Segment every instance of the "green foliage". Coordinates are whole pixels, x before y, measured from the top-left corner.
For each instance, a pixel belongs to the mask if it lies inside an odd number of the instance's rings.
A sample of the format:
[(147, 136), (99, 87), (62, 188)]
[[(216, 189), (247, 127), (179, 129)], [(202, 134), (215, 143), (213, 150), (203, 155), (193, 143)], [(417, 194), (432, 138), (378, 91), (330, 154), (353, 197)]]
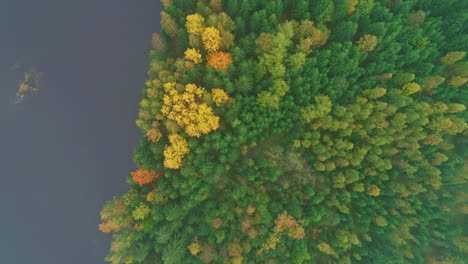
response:
[[(468, 72), (466, 22), (468, 2), (457, 0), (382, 0), (163, 0), (165, 9), (161, 14), (161, 32), (153, 35), (147, 81), (144, 85), (136, 124), (144, 133), (132, 156), (136, 167), (156, 171), (159, 180), (139, 186), (128, 175), (129, 191), (107, 203), (101, 212), (101, 231), (114, 232), (110, 253), (105, 259), (113, 264), (180, 263), (339, 263), (373, 263), (391, 264), (462, 263), (467, 257), (466, 205), (468, 177), (468, 113), (466, 109)], [(168, 98), (192, 102), (187, 83), (202, 87), (195, 105), (187, 102), (186, 119), (203, 119), (204, 113), (211, 111), (219, 120), (219, 128), (197, 137), (189, 136), (182, 127), (163, 113), (162, 108)], [(207, 26), (220, 32), (215, 48), (233, 57), (228, 69), (219, 71), (206, 65), (209, 52), (204, 45), (214, 36), (200, 37)], [(165, 169), (163, 154), (173, 133), (186, 142), (188, 150), (178, 169)], [(230, 99), (215, 105), (212, 96), (213, 88), (225, 91)], [(185, 51), (190, 48), (198, 49), (196, 62), (185, 58)], [(181, 146), (172, 145), (175, 154)]]
[(170, 240), (165, 249), (162, 253), (162, 260), (164, 264), (177, 264), (182, 262), (182, 259), (185, 254), (186, 256), (186, 246), (184, 242), (180, 237), (181, 236), (175, 236), (174, 238)]

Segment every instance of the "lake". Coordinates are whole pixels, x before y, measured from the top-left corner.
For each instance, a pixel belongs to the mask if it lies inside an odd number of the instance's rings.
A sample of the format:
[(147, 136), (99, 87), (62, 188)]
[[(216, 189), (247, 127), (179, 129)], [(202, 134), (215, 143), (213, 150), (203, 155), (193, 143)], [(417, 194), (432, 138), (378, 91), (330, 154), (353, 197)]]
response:
[[(103, 263), (109, 248), (111, 235), (98, 232), (99, 211), (106, 200), (125, 192), (129, 187), (125, 182), (125, 176), (136, 167), (132, 161), (132, 153), (141, 134), (135, 126), (138, 104), (148, 68), (148, 53), (151, 45), (151, 33), (159, 31), (159, 13), (162, 7), (158, 0), (98, 0), (1, 0), (0, 7), (0, 177), (0, 263), (17, 264), (80, 264)], [(16, 90), (24, 72), (33, 69), (42, 73), (39, 90), (34, 94), (26, 95), (21, 103), (15, 104)]]

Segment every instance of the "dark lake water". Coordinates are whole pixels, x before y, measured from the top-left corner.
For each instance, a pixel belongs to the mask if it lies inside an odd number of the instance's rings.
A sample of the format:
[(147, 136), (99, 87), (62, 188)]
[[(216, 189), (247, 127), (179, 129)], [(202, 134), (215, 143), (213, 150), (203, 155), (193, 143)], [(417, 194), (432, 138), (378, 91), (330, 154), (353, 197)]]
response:
[[(135, 123), (140, 95), (146, 76), (148, 61), (147, 57), (152, 32), (159, 31), (159, 14), (162, 5), (156, 0), (0, 0), (0, 264), (90, 264), (103, 263), (109, 247), (110, 235), (103, 234), (98, 231), (99, 211), (104, 202), (128, 189), (125, 179), (128, 172), (134, 169), (131, 155), (140, 135)], [(34, 68), (42, 74), (39, 91), (35, 94), (26, 96), (23, 102), (15, 104), (15, 94), (23, 72)]]

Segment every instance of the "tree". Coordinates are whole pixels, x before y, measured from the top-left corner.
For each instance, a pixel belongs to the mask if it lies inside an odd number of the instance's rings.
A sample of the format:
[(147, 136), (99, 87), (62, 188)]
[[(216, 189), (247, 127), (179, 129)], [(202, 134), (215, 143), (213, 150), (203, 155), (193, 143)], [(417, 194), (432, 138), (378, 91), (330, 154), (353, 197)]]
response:
[(136, 220), (143, 220), (150, 212), (150, 208), (144, 203), (140, 203), (137, 208), (134, 209), (132, 213), (132, 217)]
[(415, 74), (406, 72), (400, 72), (402, 73), (397, 73), (393, 78), (394, 82), (399, 85), (404, 85), (414, 80), (415, 78)]
[(212, 27), (208, 27), (207, 29), (206, 27), (202, 34), (202, 39), (205, 49), (209, 52), (215, 52), (219, 49), (221, 41), (221, 37), (219, 32), (216, 28)]
[(160, 176), (154, 171), (140, 168), (139, 168), (135, 171), (130, 173), (134, 182), (140, 185), (147, 184), (152, 182), (158, 180)]
[(176, 88), (176, 83), (167, 83), (163, 85), (166, 92), (163, 99), (164, 103), (162, 107), (161, 112), (168, 118), (177, 122), (178, 125), (184, 128), (187, 134), (193, 137), (199, 137), (203, 134), (208, 134), (210, 131), (215, 130), (219, 127), (219, 117), (215, 116), (212, 110), (213, 109), (204, 103), (199, 103), (204, 93), (205, 89), (192, 84), (187, 84), (183, 93), (180, 93)]
[(367, 189), (367, 193), (372, 196), (378, 196), (380, 193), (380, 187), (379, 189), (376, 185), (372, 184), (369, 184), (371, 185), (368, 185)]
[(109, 259), (113, 264), (130, 263), (339, 263), (415, 263), (441, 262), (443, 256), (460, 256), (464, 254), (466, 236), (461, 235), (463, 216), (468, 210), (463, 201), (467, 170), (464, 136), (468, 133), (466, 103), (468, 95), (465, 87), (468, 76), (467, 45), (464, 22), (467, 5), (463, 0), (408, 0), (404, 1), (340, 0), (166, 0), (160, 35), (154, 35), (147, 81), (142, 85), (137, 124), (144, 134), (134, 154), (137, 170), (128, 174), (125, 180), (132, 186), (128, 192), (102, 208), (100, 230), (114, 233)]
[(356, 13), (361, 16), (369, 15), (371, 12), (374, 6), (374, 0), (359, 0), (359, 2), (356, 8)]
[(194, 242), (188, 246), (188, 248), (191, 254), (195, 256), (202, 251), (202, 249), (201, 244), (197, 241), (195, 242)]
[(178, 30), (178, 26), (176, 22), (170, 15), (163, 11), (163, 12), (160, 13), (161, 19), (161, 27), (170, 37), (175, 38), (177, 34)]
[(380, 87), (376, 87), (376, 88), (370, 90), (364, 91), (365, 96), (366, 95), (371, 99), (376, 99), (381, 97), (385, 95), (387, 91), (385, 88)]
[(100, 231), (105, 233), (114, 232), (118, 232), (120, 230), (120, 226), (115, 222), (111, 220), (110, 220), (103, 223), (99, 224), (99, 229)]
[(454, 76), (448, 81), (449, 85), (456, 87), (458, 87), (464, 85), (468, 80), (468, 78), (463, 77), (459, 76)]
[(227, 70), (229, 65), (233, 62), (232, 57), (230, 53), (224, 52), (220, 51), (222, 52), (218, 52), (209, 54), (208, 53), (207, 66), (211, 66), (217, 70), (215, 71), (226, 70)]
[(423, 79), (423, 86), (426, 90), (430, 90), (436, 88), (440, 85), (445, 81), (445, 78), (440, 76), (428, 76)]
[(165, 49), (165, 45), (164, 41), (160, 35), (161, 34), (155, 33), (153, 33), (152, 38), (152, 45), (153, 49), (160, 51), (164, 51)]
[(196, 35), (200, 35), (203, 33), (204, 29), (204, 24), (205, 20), (201, 15), (197, 14), (191, 14), (186, 17), (186, 21), (187, 21), (185, 25), (186, 28), (188, 33)]
[(194, 49), (189, 48), (189, 49), (186, 50), (184, 54), (185, 54), (185, 59), (190, 60), (195, 64), (197, 64), (201, 62), (202, 60), (202, 56), (199, 51), (200, 50)]
[(414, 82), (411, 82), (406, 84), (403, 87), (403, 92), (408, 95), (418, 92), (420, 89), (420, 85)]
[(449, 104), (448, 107), (448, 111), (446, 112), (451, 113), (458, 113), (464, 111), (466, 109), (465, 105), (461, 104)]
[(278, 108), (280, 99), (279, 95), (275, 94), (271, 92), (265, 91), (260, 92), (258, 95), (257, 101), (260, 106), (265, 107), (274, 108)]
[(441, 58), (441, 61), (449, 65), (452, 65), (461, 60), (465, 57), (466, 53), (465, 51), (454, 51), (456, 52), (451, 52), (447, 53), (444, 57)]
[(209, 3), (210, 8), (217, 13), (221, 12), (222, 10), (222, 1), (220, 0), (210, 0)]
[(424, 24), (425, 16), (425, 12), (421, 10), (418, 10), (418, 11), (408, 14), (407, 19), (407, 24), (411, 25), (412, 26), (420, 26), (423, 22)]
[(218, 107), (221, 103), (224, 103), (228, 101), (229, 99), (229, 97), (227, 93), (223, 90), (218, 88), (215, 88), (211, 90), (213, 100)]
[(357, 4), (358, 6), (359, 0), (348, 0), (348, 4), (347, 13), (349, 14), (353, 13), (356, 9)]
[(359, 48), (361, 52), (365, 52), (366, 53), (371, 51), (374, 50), (374, 49), (377, 44), (377, 37), (373, 35), (365, 34), (364, 36), (360, 38), (357, 42)]
[(181, 136), (177, 134), (171, 134), (170, 136), (169, 134), (169, 139), (170, 145), (166, 145), (164, 149), (164, 166), (167, 168), (176, 169), (180, 168), (182, 162), (182, 158), (189, 152), (188, 144), (186, 140)]
[(173, 0), (161, 0), (161, 4), (162, 3), (164, 7), (166, 7), (172, 4)]

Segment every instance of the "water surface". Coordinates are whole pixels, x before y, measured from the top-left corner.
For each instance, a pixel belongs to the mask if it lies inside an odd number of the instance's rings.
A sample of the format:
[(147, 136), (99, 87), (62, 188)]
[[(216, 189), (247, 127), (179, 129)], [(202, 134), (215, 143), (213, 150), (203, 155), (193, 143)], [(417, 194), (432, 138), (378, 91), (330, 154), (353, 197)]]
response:
[[(79, 0), (1, 0), (0, 5), (0, 212), (0, 264), (88, 264), (103, 263), (109, 247), (110, 236), (98, 232), (99, 211), (105, 201), (128, 190), (124, 178), (134, 167), (131, 156), (140, 134), (134, 123), (137, 116), (138, 103), (147, 72), (147, 54), (150, 48), (151, 33), (159, 30), (159, 14), (161, 6), (158, 0)], [(17, 86), (23, 72), (33, 68), (43, 73), (39, 90), (36, 94), (26, 96), (20, 104), (14, 104)]]

